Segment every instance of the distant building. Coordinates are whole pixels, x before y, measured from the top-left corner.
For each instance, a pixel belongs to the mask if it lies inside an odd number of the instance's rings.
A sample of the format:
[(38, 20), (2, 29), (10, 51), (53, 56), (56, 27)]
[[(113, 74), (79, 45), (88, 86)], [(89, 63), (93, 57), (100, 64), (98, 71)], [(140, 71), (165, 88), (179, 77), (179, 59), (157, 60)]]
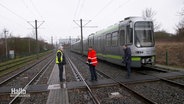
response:
[[(68, 38), (64, 38), (66, 39), (59, 39), (59, 44), (63, 45), (66, 44), (70, 44), (70, 39)], [(71, 38), (71, 44), (75, 42), (81, 40), (78, 38)]]

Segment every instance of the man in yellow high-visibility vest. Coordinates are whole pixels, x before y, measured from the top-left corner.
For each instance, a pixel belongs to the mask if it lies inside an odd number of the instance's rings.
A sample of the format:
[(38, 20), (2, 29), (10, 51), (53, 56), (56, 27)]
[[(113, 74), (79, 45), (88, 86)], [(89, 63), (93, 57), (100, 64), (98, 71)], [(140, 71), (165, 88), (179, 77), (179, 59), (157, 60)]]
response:
[(67, 64), (66, 63), (64, 54), (63, 49), (63, 48), (64, 47), (60, 46), (57, 51), (56, 58), (56, 64), (58, 64), (59, 70), (59, 74), (60, 82), (64, 81), (66, 79), (63, 79), (63, 65)]

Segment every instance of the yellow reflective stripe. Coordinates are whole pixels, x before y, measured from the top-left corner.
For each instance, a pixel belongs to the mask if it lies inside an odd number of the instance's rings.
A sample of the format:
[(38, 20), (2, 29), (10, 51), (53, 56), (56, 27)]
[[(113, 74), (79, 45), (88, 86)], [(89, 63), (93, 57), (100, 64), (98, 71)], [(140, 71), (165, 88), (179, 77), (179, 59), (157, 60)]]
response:
[(57, 50), (56, 57), (56, 64), (58, 64), (59, 63), (57, 53), (60, 52), (61, 52), (61, 58), (60, 56), (61, 63), (63, 61), (63, 57), (62, 59), (63, 54), (61, 50)]

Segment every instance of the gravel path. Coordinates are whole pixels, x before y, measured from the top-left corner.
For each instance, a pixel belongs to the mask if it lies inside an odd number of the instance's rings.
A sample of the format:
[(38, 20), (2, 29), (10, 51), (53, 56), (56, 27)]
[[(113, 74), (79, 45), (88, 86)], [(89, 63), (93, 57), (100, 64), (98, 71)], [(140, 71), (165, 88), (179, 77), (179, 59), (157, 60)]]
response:
[(86, 90), (76, 89), (72, 90), (70, 90), (68, 91), (69, 97), (69, 103), (72, 104), (94, 104), (89, 94)]
[(48, 92), (41, 92), (39, 93), (30, 93), (30, 97), (29, 98), (25, 98), (21, 99), (22, 102), (16, 104), (46, 104), (48, 95)]
[[(97, 97), (100, 101), (101, 104), (143, 104), (143, 102), (142, 102), (138, 99), (137, 99), (124, 89), (122, 87), (116, 86), (112, 86), (110, 87), (106, 87), (95, 89), (93, 89), (93, 91)], [(120, 93), (116, 95), (114, 95), (112, 94), (115, 93)]]
[(184, 76), (183, 78), (175, 79), (171, 80), (182, 84), (184, 84)]
[(128, 85), (129, 87), (130, 88), (135, 90), (146, 97), (150, 99), (151, 99), (159, 104), (184, 104), (184, 90), (172, 86), (167, 84), (167, 83), (160, 81), (156, 81), (158, 82), (154, 82), (144, 83)]

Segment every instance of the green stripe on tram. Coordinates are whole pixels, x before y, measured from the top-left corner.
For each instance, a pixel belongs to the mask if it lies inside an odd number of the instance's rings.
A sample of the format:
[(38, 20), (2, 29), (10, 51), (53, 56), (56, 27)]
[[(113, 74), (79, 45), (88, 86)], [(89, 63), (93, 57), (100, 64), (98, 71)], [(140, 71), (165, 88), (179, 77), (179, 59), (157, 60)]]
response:
[(122, 56), (114, 55), (105, 55), (106, 58), (110, 58), (120, 60), (122, 60)]
[(139, 57), (132, 57), (132, 59), (131, 57), (132, 61), (140, 61), (142, 59)]
[[(118, 60), (122, 60), (123, 57), (118, 55), (111, 55), (109, 54), (105, 55), (101, 53), (98, 53), (97, 56), (102, 56), (106, 58), (117, 59)], [(136, 56), (131, 58), (133, 62), (134, 61), (140, 61), (141, 59), (141, 57), (138, 57)]]

